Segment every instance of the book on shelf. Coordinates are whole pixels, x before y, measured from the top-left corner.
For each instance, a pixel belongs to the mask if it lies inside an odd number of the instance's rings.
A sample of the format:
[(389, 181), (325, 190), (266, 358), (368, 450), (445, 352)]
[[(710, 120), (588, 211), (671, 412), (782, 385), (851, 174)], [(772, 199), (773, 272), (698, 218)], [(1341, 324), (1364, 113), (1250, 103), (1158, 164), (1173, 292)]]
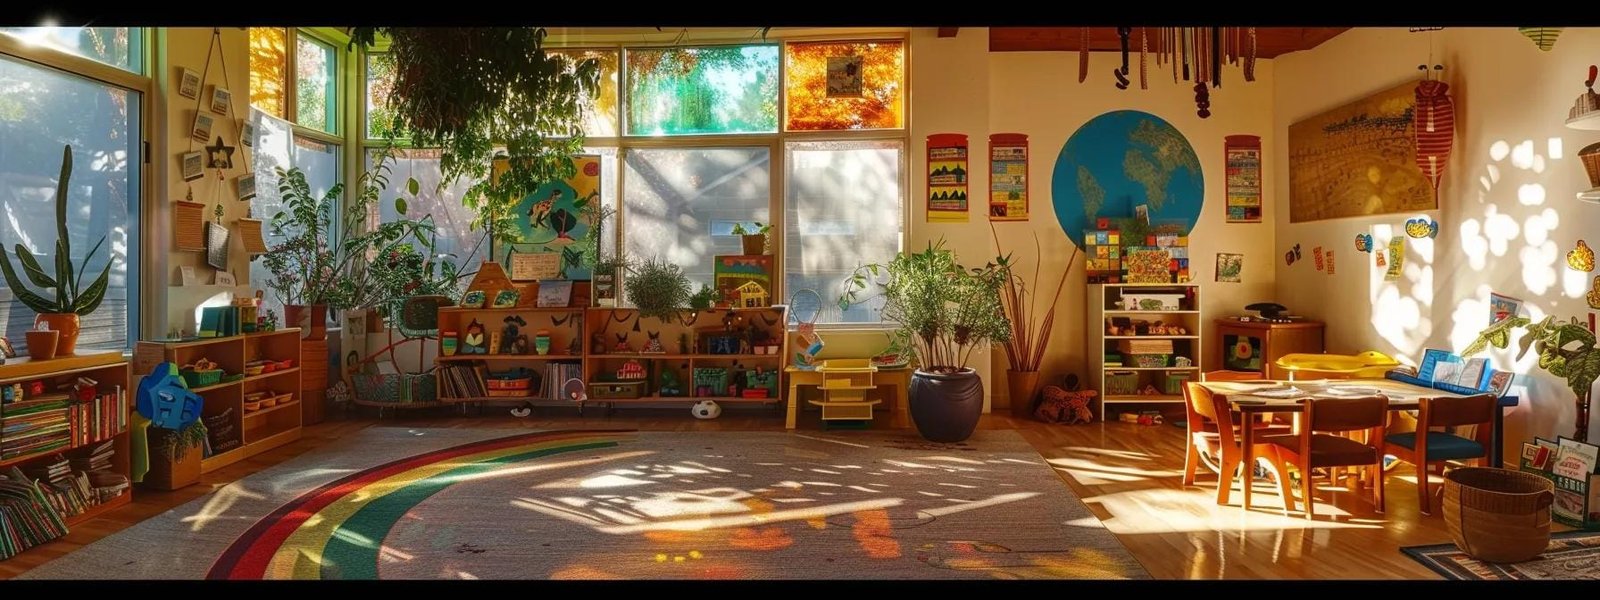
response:
[(64, 518), (42, 491), (38, 483), (28, 477), (19, 469), (14, 467), (0, 474), (0, 559), (7, 558), (28, 549), (63, 536), (68, 532)]

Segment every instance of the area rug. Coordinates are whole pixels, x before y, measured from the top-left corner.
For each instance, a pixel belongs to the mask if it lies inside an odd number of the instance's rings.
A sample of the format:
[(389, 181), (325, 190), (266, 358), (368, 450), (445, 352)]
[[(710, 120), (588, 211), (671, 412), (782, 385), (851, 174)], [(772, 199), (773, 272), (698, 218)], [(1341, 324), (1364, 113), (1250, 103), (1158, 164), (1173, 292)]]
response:
[(1453, 543), (1401, 548), (1406, 554), (1448, 579), (1461, 580), (1591, 580), (1600, 579), (1600, 532), (1575, 531), (1552, 534), (1552, 539), (1547, 551), (1534, 560), (1511, 564), (1488, 563), (1468, 556)]
[(1142, 579), (1149, 575), (1024, 439), (1012, 431), (982, 431), (960, 444), (931, 444), (908, 432), (677, 432), (551, 431), (511, 434), (503, 430), (372, 428), (255, 474), (23, 574), (24, 579), (932, 579), (1055, 578)]

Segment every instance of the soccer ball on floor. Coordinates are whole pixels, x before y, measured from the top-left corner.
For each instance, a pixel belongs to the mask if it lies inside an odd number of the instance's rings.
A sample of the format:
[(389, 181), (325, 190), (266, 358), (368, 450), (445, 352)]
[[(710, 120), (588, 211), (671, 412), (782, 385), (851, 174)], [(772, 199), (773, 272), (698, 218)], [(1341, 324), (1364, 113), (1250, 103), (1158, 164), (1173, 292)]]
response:
[(714, 419), (720, 416), (721, 412), (721, 407), (716, 402), (709, 400), (704, 400), (698, 402), (691, 407), (691, 414), (695, 417), (701, 419)]

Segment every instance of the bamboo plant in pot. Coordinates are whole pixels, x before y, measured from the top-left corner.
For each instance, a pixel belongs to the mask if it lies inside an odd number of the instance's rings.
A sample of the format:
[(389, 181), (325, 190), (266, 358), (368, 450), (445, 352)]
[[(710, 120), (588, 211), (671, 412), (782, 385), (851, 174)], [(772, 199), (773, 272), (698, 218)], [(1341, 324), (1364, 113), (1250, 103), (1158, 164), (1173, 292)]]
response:
[(1006, 284), (1007, 268), (992, 263), (976, 268), (963, 267), (943, 242), (931, 243), (923, 252), (897, 255), (888, 265), (871, 264), (859, 267), (846, 281), (839, 303), (842, 310), (858, 302), (869, 289), (880, 288), (884, 303), (880, 311), (885, 320), (897, 323), (910, 337), (917, 361), (909, 392), (911, 415), (921, 435), (934, 442), (960, 442), (971, 435), (983, 410), (984, 390), (982, 379), (968, 364), (974, 350), (991, 340), (1005, 342), (1011, 337), (1011, 325), (1003, 313), (1001, 291)]
[[(1007, 382), (1012, 414), (1017, 417), (1028, 418), (1033, 414), (1040, 367), (1050, 340), (1056, 310), (1065, 281), (1077, 263), (1078, 249), (1074, 248), (1067, 262), (1067, 268), (1062, 271), (1043, 314), (1038, 312), (1041, 292), (1048, 288), (1043, 285), (1041, 271), (1043, 254), (1035, 233), (1035, 263), (1031, 279), (1025, 279), (1017, 271), (1018, 266), (1009, 253), (997, 256), (996, 263), (1004, 272), (1003, 306), (1009, 325), (1010, 333), (1003, 346), (1008, 360)], [(997, 250), (1001, 247), (998, 234), (992, 221), (991, 231)], [(1037, 289), (1028, 289), (1029, 280), (1038, 285)]]
[[(81, 264), (74, 268), (71, 258), (71, 248), (67, 225), (67, 196), (72, 167), (71, 146), (65, 146), (55, 199), (56, 231), (54, 274), (48, 273), (32, 252), (21, 243), (15, 245), (15, 252), (29, 281), (44, 291), (36, 292), (24, 286), (8, 254), (0, 250), (0, 268), (8, 285), (18, 300), (37, 314), (35, 323), (47, 323), (50, 330), (60, 331), (55, 356), (73, 355), (80, 328), (80, 317), (91, 313), (98, 308), (106, 295), (110, 270), (115, 261), (114, 256), (109, 259), (99, 276), (84, 287), (83, 276), (88, 270), (89, 261), (106, 241), (105, 236), (85, 255)], [(53, 291), (53, 298), (47, 297)]]

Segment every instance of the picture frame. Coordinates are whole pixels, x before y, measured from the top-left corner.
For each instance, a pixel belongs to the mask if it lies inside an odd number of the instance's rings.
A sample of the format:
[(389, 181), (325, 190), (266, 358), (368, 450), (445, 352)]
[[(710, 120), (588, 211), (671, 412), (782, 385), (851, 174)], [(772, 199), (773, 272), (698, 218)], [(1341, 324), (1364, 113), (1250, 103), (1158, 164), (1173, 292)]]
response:
[(469, 290), (464, 295), (460, 305), (465, 308), (483, 308), (487, 297), (485, 291), (481, 290)]
[(201, 77), (199, 73), (187, 68), (181, 69), (178, 91), (179, 96), (197, 100), (201, 84)]
[(7, 358), (16, 358), (16, 353), (12, 345), (7, 338), (0, 337), (0, 356)]
[(179, 267), (180, 279), (180, 285), (185, 286), (193, 286), (198, 285), (198, 280), (194, 266), (188, 265), (183, 265)]
[(207, 222), (205, 231), (206, 263), (213, 268), (225, 270), (228, 268), (228, 259), (229, 233), (226, 228), (216, 222)]
[(826, 86), (825, 95), (829, 98), (859, 98), (863, 96), (864, 80), (864, 57), (859, 55), (849, 56), (831, 56), (827, 58), (826, 71)]
[(219, 86), (213, 86), (210, 107), (211, 112), (221, 115), (228, 115), (231, 102), (231, 93), (226, 88)]
[(255, 197), (257, 190), (255, 177), (254, 173), (245, 173), (236, 178), (236, 196), (238, 201), (247, 201)]
[(183, 153), (180, 158), (182, 177), (185, 181), (193, 181), (201, 179), (204, 175), (204, 166), (205, 162), (203, 153), (196, 151)]
[(207, 168), (224, 169), (233, 169), (232, 157), (236, 147), (228, 146), (223, 142), (222, 137), (218, 135), (214, 144), (205, 146), (204, 148), (207, 155)]
[(191, 137), (199, 141), (209, 141), (214, 124), (214, 120), (212, 116), (203, 112), (197, 112), (195, 119)]
[(512, 308), (516, 307), (520, 300), (520, 292), (513, 288), (511, 289), (504, 289), (500, 290), (496, 293), (492, 303), (492, 308)]
[(256, 130), (255, 125), (245, 118), (241, 124), (239, 130), (239, 143), (243, 146), (253, 148), (256, 134)]
[(224, 270), (218, 270), (214, 276), (214, 283), (215, 285), (232, 287), (237, 285), (236, 279), (231, 272)]
[(569, 306), (571, 300), (572, 286), (572, 280), (544, 280), (539, 283), (537, 302), (537, 306), (543, 308), (556, 308)]

